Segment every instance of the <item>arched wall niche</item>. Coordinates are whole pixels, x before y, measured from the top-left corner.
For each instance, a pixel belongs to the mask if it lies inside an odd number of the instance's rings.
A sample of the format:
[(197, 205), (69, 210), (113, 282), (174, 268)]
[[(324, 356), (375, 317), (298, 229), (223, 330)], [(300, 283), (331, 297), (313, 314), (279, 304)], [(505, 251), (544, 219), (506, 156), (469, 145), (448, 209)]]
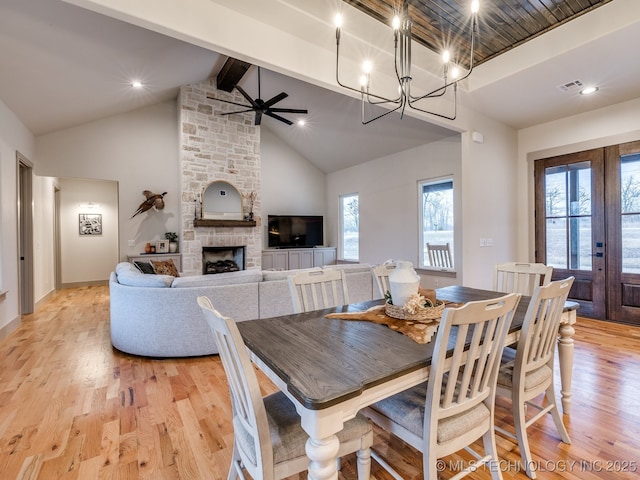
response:
[(214, 181), (207, 186), (203, 193), (202, 208), (202, 219), (232, 220), (243, 220), (242, 197), (240, 193), (231, 183), (224, 181)]

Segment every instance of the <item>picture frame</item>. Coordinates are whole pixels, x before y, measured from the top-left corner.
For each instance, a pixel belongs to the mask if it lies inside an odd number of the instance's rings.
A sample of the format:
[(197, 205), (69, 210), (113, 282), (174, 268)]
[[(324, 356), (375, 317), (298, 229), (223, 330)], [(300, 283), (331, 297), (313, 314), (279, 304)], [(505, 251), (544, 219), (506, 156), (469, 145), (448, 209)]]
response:
[(92, 236), (102, 235), (102, 214), (86, 213), (79, 213), (79, 235), (83, 236), (87, 235)]
[(156, 242), (156, 253), (168, 253), (169, 251), (169, 244), (168, 240), (159, 240), (157, 241)]

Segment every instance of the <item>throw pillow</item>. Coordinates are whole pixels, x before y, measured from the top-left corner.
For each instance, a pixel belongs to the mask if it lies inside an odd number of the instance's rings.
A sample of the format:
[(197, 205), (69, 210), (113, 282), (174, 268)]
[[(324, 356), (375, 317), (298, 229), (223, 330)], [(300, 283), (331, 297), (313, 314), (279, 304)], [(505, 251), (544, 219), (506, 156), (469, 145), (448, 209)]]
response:
[(161, 275), (170, 275), (174, 277), (179, 277), (178, 271), (172, 259), (168, 259), (167, 261), (161, 261), (151, 260), (155, 273)]
[(154, 268), (153, 267), (150, 262), (146, 262), (134, 261), (134, 265), (144, 274), (155, 274)]

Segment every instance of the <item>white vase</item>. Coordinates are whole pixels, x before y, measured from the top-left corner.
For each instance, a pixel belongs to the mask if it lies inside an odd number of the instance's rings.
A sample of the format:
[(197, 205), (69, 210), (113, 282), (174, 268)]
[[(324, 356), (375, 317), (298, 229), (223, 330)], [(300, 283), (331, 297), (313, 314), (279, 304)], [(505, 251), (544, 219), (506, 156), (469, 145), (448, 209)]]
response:
[(176, 253), (178, 248), (178, 243), (176, 242), (169, 242), (169, 252), (172, 253)]
[(420, 278), (413, 268), (412, 262), (407, 261), (398, 261), (396, 264), (396, 268), (389, 273), (389, 285), (393, 304), (397, 306), (403, 306), (408, 298), (410, 296), (418, 292)]

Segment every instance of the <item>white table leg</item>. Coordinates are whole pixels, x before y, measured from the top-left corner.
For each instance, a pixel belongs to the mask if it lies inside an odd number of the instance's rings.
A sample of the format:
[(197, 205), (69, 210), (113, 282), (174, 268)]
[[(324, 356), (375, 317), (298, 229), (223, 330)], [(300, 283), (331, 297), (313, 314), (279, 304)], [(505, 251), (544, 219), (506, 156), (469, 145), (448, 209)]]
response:
[(337, 463), (337, 457), (339, 449), (339, 441), (336, 435), (333, 435), (324, 439), (312, 438), (311, 436), (306, 443), (306, 453), (310, 460), (308, 471), (308, 480), (338, 480)]
[(572, 386), (571, 388), (574, 353), (574, 341), (573, 339), (575, 332), (573, 325), (576, 321), (576, 314), (575, 310), (571, 310), (564, 313), (562, 322), (559, 327), (558, 352), (561, 381), (561, 401), (564, 414), (570, 414), (571, 406)]

